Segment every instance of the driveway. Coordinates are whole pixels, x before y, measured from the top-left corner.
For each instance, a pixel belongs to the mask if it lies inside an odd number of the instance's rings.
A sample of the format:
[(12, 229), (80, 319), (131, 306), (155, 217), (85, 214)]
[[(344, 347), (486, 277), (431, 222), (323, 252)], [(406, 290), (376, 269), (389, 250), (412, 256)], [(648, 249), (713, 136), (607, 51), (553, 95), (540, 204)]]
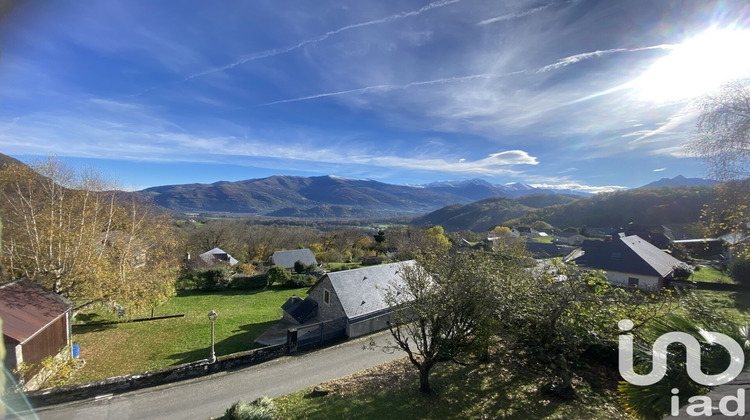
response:
[(273, 398), (393, 360), (403, 357), (403, 351), (392, 352), (368, 349), (371, 337), (379, 345), (384, 345), (391, 337), (388, 331), (350, 341), (337, 346), (297, 356), (289, 356), (237, 371), (220, 373), (200, 378), (112, 396), (105, 395), (83, 401), (40, 408), (38, 414), (42, 420), (85, 419), (97, 420), (110, 419), (205, 419), (221, 415), (230, 405), (239, 400), (251, 401), (263, 395)]

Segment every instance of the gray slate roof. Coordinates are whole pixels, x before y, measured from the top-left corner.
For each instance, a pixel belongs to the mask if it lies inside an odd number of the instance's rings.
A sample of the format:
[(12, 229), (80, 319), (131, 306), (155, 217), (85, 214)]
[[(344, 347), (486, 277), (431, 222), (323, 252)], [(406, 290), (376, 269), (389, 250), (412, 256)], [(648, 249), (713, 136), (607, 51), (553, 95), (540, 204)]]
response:
[(280, 265), (287, 269), (293, 269), (295, 262), (300, 261), (307, 265), (318, 264), (311, 250), (309, 249), (295, 249), (297, 250), (279, 251), (274, 252), (271, 258), (271, 263), (275, 265)]
[(215, 248), (211, 250), (199, 255), (200, 258), (208, 264), (212, 265), (220, 261), (228, 261), (231, 267), (239, 262), (224, 251), (219, 248)]
[(596, 269), (661, 277), (667, 277), (681, 261), (675, 258), (636, 235), (614, 239), (612, 242), (594, 241), (585, 241), (582, 246), (584, 254), (575, 260), (578, 265)]
[(352, 319), (364, 316), (389, 308), (385, 301), (386, 292), (392, 285), (399, 285), (404, 283), (398, 271), (405, 266), (414, 266), (414, 261), (401, 262), (344, 271), (332, 272), (327, 274), (333, 288), (342, 305), (347, 318)]
[(295, 295), (294, 295), (282, 305), (282, 309), (300, 323), (303, 323), (317, 314), (317, 303), (310, 299), (303, 299)]

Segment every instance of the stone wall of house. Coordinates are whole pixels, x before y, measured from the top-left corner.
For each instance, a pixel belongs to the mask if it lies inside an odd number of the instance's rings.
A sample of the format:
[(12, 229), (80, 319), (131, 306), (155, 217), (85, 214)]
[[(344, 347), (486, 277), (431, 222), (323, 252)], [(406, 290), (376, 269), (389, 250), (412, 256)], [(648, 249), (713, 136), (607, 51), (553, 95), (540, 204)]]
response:
[(347, 328), (346, 333), (349, 338), (353, 338), (358, 337), (388, 328), (388, 322), (390, 319), (390, 313), (381, 314), (381, 315), (361, 320), (347, 323)]
[[(312, 298), (318, 305), (318, 316), (321, 321), (326, 321), (345, 317), (342, 305), (332, 286), (330, 281), (326, 275), (310, 291), (308, 298)], [(329, 291), (329, 303), (325, 303), (325, 291)]]
[(34, 407), (37, 407), (90, 398), (100, 395), (123, 393), (143, 388), (155, 386), (207, 375), (223, 371), (238, 369), (262, 363), (288, 354), (288, 344), (282, 344), (220, 357), (214, 364), (204, 360), (172, 367), (105, 379), (99, 381), (29, 392), (27, 396)]

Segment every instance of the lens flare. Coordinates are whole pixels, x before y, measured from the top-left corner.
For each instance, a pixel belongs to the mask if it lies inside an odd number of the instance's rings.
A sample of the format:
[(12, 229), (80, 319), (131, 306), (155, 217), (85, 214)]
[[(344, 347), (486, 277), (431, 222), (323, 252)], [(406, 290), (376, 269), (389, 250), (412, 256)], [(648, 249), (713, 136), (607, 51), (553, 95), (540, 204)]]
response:
[(654, 102), (674, 102), (690, 99), (712, 91), (731, 80), (750, 76), (750, 56), (747, 52), (750, 45), (750, 29), (722, 29), (712, 28), (673, 47), (670, 53), (657, 61), (632, 84), (639, 99)]

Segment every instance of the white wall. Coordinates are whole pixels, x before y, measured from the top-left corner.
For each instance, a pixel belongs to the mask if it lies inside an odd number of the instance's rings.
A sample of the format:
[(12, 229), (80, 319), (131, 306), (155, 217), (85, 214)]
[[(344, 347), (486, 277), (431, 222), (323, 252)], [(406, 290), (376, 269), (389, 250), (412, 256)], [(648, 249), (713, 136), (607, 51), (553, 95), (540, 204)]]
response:
[(659, 277), (612, 271), (607, 271), (605, 274), (609, 282), (616, 285), (628, 287), (629, 282), (629, 278), (638, 278), (639, 281), (638, 288), (648, 290), (658, 290), (663, 285)]

